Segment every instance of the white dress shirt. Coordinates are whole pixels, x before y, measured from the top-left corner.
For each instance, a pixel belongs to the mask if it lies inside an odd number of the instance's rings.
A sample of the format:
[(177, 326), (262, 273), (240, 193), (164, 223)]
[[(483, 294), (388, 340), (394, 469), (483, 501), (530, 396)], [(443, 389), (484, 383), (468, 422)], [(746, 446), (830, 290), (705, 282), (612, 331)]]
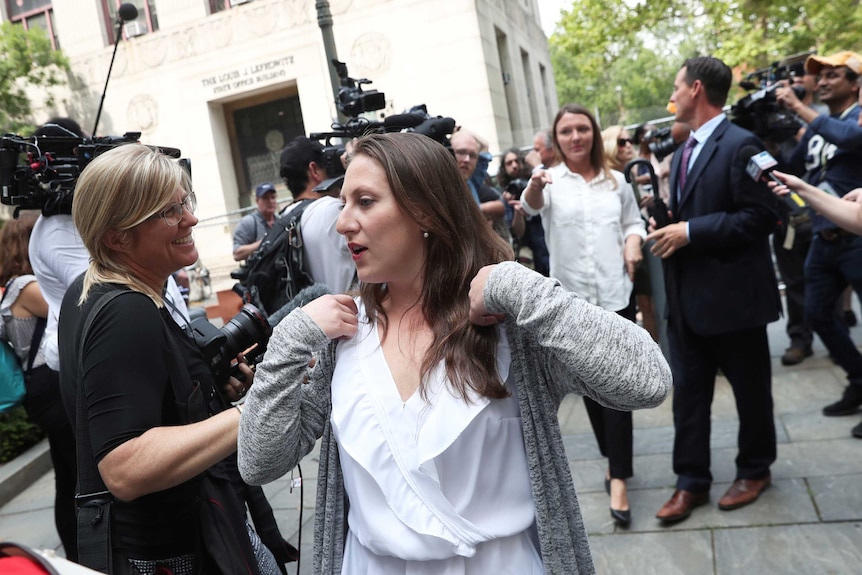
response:
[(540, 214), (550, 255), (550, 275), (560, 281), (564, 288), (577, 294), (589, 302), (609, 311), (620, 311), (628, 306), (633, 285), (626, 272), (623, 251), (625, 240), (630, 234), (646, 238), (646, 232), (631, 185), (625, 182), (624, 176), (616, 171), (611, 171), (612, 179), (600, 174), (588, 183), (582, 176), (570, 171), (564, 162), (547, 169), (553, 181), (543, 188), (544, 205), (539, 211), (522, 200), (525, 212), (531, 215)]
[[(450, 390), (442, 366), (438, 366), (428, 380), (427, 401), (417, 392), (406, 401), (401, 399), (383, 353), (375, 324), (368, 323), (360, 303), (360, 324), (356, 337), (339, 342), (333, 379), (331, 423), (338, 445), (344, 483), (350, 504), (342, 572), (346, 575), (372, 573), (423, 575), (483, 573), (543, 574), (534, 525), (535, 517), (516, 389), (509, 398), (491, 400), (472, 393), (469, 404)], [(509, 373), (510, 353), (503, 329), (498, 347), (498, 369), (504, 381)]]

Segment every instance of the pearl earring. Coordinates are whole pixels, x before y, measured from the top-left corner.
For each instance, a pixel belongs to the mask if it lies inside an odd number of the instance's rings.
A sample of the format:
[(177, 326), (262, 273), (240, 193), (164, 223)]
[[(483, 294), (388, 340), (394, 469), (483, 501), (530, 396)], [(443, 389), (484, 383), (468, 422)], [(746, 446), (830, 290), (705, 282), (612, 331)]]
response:
[(426, 239), (429, 237), (429, 233), (428, 231), (424, 231), (423, 234), (423, 238), (427, 238)]

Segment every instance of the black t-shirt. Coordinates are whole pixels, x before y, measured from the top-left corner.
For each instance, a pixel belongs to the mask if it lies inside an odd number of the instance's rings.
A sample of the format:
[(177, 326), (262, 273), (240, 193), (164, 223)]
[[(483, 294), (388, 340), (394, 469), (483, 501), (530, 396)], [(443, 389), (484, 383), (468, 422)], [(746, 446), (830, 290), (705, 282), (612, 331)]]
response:
[[(93, 454), (97, 463), (114, 448), (154, 427), (184, 424), (176, 405), (170, 378), (171, 345), (177, 348), (192, 380), (199, 382), (206, 398), (212, 396), (212, 376), (193, 341), (171, 318), (165, 309), (159, 310), (148, 296), (134, 292), (121, 295), (106, 305), (92, 323), (83, 352), (83, 378)], [(193, 552), (196, 532), (195, 509), (199, 488), (197, 479), (127, 502), (115, 500), (113, 510), (115, 545), (125, 550), (134, 558), (165, 558)], [(77, 305), (82, 285), (80, 277), (69, 289), (64, 299), (59, 328), (61, 390), (67, 411), (74, 422), (75, 388), (78, 366), (78, 346), (86, 313), (103, 293), (118, 286), (96, 286), (81, 309)], [(170, 341), (166, 337), (164, 326), (168, 327)]]

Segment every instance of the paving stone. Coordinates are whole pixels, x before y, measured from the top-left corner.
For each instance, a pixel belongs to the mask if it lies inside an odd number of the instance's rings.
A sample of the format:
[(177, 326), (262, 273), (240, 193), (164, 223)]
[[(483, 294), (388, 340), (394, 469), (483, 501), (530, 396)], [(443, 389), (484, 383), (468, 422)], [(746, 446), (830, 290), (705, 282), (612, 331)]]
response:
[(849, 432), (849, 428), (856, 423), (851, 417), (827, 417), (823, 416), (819, 407), (813, 411), (809, 409), (805, 411), (801, 410), (782, 414), (779, 418), (780, 426), (792, 442), (801, 442), (831, 439), (847, 439)]
[(668, 534), (652, 533), (626, 534), (610, 536), (591, 536), (590, 542), (597, 575), (714, 575), (713, 562), (712, 539), (709, 531), (689, 531)]
[(736, 575), (740, 573), (748, 573), (760, 575), (801, 575), (848, 574), (859, 573), (862, 565), (862, 526), (858, 523), (838, 523), (834, 524), (817, 524), (716, 530), (715, 535), (716, 575)]
[(53, 469), (38, 479), (33, 485), (33, 489), (28, 489), (23, 492), (14, 498), (2, 508), (4, 513), (14, 514), (29, 511), (47, 510), (51, 513), (53, 513), (54, 500), (55, 496), (54, 477)]
[(862, 474), (853, 474), (851, 475), (831, 475), (823, 477), (816, 477), (808, 479), (808, 484), (815, 501), (822, 521), (836, 521), (847, 520), (862, 521)]
[[(772, 469), (773, 477), (818, 477), (862, 473), (862, 441), (849, 436), (849, 421), (847, 439), (839, 439), (818, 441), (796, 442), (778, 446), (778, 458)], [(852, 423), (856, 423), (855, 418)]]
[(31, 510), (7, 514), (4, 507), (4, 511), (0, 516), (0, 541), (5, 540), (17, 542), (38, 549), (51, 549), (56, 550), (58, 555), (65, 557), (58, 535), (54, 526), (53, 513), (53, 508)]

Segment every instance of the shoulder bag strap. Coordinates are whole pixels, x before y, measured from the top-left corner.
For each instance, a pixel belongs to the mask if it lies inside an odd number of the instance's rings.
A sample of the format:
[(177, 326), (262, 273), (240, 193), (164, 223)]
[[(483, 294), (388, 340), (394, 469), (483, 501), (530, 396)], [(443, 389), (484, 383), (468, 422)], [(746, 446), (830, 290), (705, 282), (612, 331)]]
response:
[(113, 498), (101, 479), (93, 456), (88, 422), (86, 414), (85, 395), (83, 387), (83, 347), (92, 324), (102, 309), (115, 298), (132, 290), (123, 289), (109, 291), (101, 296), (90, 309), (85, 319), (78, 348), (78, 368), (76, 378), (76, 420), (77, 472), (78, 488), (75, 498), (78, 511), (78, 542), (79, 564), (104, 573), (110, 573), (112, 566), (112, 552), (110, 510), (110, 504)]
[(47, 323), (47, 319), (42, 317), (38, 317), (36, 323), (34, 331), (31, 338), (27, 366), (24, 372), (25, 377), (29, 377), (33, 369), (33, 365), (41, 345), (42, 339)]

